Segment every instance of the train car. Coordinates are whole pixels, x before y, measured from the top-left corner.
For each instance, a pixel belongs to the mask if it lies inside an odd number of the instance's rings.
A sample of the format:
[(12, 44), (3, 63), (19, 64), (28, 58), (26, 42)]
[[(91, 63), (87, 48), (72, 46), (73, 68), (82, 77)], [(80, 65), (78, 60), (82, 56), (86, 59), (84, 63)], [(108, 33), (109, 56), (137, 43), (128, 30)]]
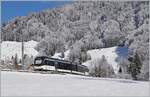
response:
[(34, 61), (34, 64), (33, 65), (35, 70), (54, 70), (61, 71), (74, 72), (87, 73), (89, 71), (87, 67), (86, 66), (71, 62), (71, 61), (62, 60), (54, 58), (52, 58), (45, 56), (39, 56), (41, 57), (36, 57)]

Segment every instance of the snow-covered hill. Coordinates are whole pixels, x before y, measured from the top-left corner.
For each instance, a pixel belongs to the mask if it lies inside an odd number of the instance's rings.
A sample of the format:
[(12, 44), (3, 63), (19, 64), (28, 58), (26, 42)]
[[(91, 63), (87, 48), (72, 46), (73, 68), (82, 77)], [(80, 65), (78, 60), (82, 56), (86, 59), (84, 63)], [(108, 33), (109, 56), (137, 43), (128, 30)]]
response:
[[(109, 64), (112, 65), (115, 72), (116, 73), (118, 72), (119, 68), (118, 64), (119, 62), (119, 58), (120, 58), (124, 57), (123, 58), (127, 57), (128, 53), (128, 49), (125, 47), (113, 46), (115, 47), (113, 47), (98, 49), (89, 50), (87, 53), (90, 54), (91, 58), (91, 60), (89, 60), (83, 63), (83, 65), (88, 66), (90, 69), (90, 62), (96, 60), (96, 59), (100, 59), (103, 55), (105, 56)], [(59, 57), (61, 56), (61, 53), (55, 53), (54, 56), (51, 57), (56, 58), (66, 60), (68, 59), (69, 51), (71, 50), (66, 50), (68, 51), (64, 52), (65, 57), (63, 58)]]
[[(1, 59), (5, 60), (6, 59), (10, 59), (13, 55), (14, 57), (16, 53), (19, 59), (21, 58), (21, 53), (22, 55), (21, 50), (21, 42), (9, 41), (3, 41), (1, 45)], [(39, 53), (33, 48), (37, 45), (37, 42), (32, 40), (31, 41), (25, 42), (24, 43), (24, 54), (27, 54), (29, 56), (35, 56)]]
[(10, 72), (6, 72), (2, 71), (1, 74), (2, 74), (1, 79), (1, 95), (4, 96), (148, 96), (149, 94), (149, 82), (136, 81), (120, 79), (100, 78), (88, 77), (76, 75), (72, 75), (66, 74), (67, 75), (49, 74), (40, 74), (30, 73)]
[(91, 60), (87, 61), (84, 63), (82, 64), (88, 66), (90, 69), (90, 62), (96, 60), (94, 59), (99, 59), (104, 55), (106, 58), (108, 62), (108, 63), (112, 65), (115, 72), (116, 74), (118, 72), (119, 68), (119, 66), (117, 64), (119, 63), (118, 59), (122, 57), (127, 57), (128, 53), (128, 49), (124, 47), (120, 47), (116, 46), (115, 47), (105, 48), (100, 49), (90, 50), (86, 53), (89, 53), (91, 56)]
[[(90, 62), (94, 60), (102, 57), (103, 54), (106, 58), (108, 62), (108, 63), (112, 65), (115, 72), (116, 74), (118, 71), (119, 67), (117, 66), (118, 62), (117, 59), (122, 57), (126, 57), (127, 55), (127, 48), (123, 47), (119, 47), (115, 46), (115, 47), (106, 48), (90, 50), (86, 53), (89, 53), (91, 56), (91, 60), (89, 60), (82, 64), (88, 66), (90, 69)], [(21, 42), (9, 41), (3, 41), (1, 45), (1, 59), (5, 60), (9, 58), (10, 59), (13, 55), (14, 57), (16, 53), (19, 59), (20, 57), (21, 59)], [(29, 56), (34, 56), (34, 58), (37, 54), (38, 56), (38, 50), (37, 52), (34, 48), (37, 44), (37, 42), (32, 40), (33, 41), (24, 42), (25, 50), (25, 52), (23, 52)], [(68, 57), (70, 50), (66, 50), (68, 51), (64, 52), (65, 57), (63, 58), (59, 57), (61, 56), (61, 53), (56, 53), (51, 57), (65, 60), (69, 59), (68, 58)]]

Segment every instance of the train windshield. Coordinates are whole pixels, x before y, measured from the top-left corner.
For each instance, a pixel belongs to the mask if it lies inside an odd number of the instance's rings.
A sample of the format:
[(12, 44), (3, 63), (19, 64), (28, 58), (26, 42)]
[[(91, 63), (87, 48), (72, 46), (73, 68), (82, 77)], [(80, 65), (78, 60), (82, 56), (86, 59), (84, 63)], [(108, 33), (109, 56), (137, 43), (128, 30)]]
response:
[(42, 62), (42, 60), (41, 59), (37, 59), (36, 61), (35, 59), (35, 64), (41, 64)]

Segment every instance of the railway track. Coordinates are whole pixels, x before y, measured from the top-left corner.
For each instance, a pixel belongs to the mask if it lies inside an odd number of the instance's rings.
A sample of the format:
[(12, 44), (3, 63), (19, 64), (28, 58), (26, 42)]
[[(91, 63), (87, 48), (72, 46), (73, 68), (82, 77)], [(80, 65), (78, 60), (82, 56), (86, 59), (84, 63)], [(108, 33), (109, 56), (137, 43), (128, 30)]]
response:
[(26, 70), (17, 70), (5, 69), (0, 70), (2, 71), (15, 72), (20, 72), (33, 73), (47, 74), (59, 74), (63, 75), (68, 74), (80, 75), (85, 76), (89, 76), (87, 74), (73, 71), (72, 72), (70, 71), (71, 72), (67, 71), (61, 71), (47, 70), (36, 70), (32, 71)]

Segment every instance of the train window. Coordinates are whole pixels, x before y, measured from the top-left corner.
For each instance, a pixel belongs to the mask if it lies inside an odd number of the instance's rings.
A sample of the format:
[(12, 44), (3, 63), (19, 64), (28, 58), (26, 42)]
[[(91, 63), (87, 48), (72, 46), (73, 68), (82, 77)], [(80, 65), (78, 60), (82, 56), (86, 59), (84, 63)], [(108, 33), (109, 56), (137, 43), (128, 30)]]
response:
[(35, 60), (35, 64), (41, 64), (42, 62), (42, 60), (38, 59), (39, 60)]
[(54, 62), (53, 62), (49, 60), (45, 60), (44, 63), (46, 65), (54, 66)]
[(48, 60), (45, 60), (44, 63), (46, 65), (48, 65)]

